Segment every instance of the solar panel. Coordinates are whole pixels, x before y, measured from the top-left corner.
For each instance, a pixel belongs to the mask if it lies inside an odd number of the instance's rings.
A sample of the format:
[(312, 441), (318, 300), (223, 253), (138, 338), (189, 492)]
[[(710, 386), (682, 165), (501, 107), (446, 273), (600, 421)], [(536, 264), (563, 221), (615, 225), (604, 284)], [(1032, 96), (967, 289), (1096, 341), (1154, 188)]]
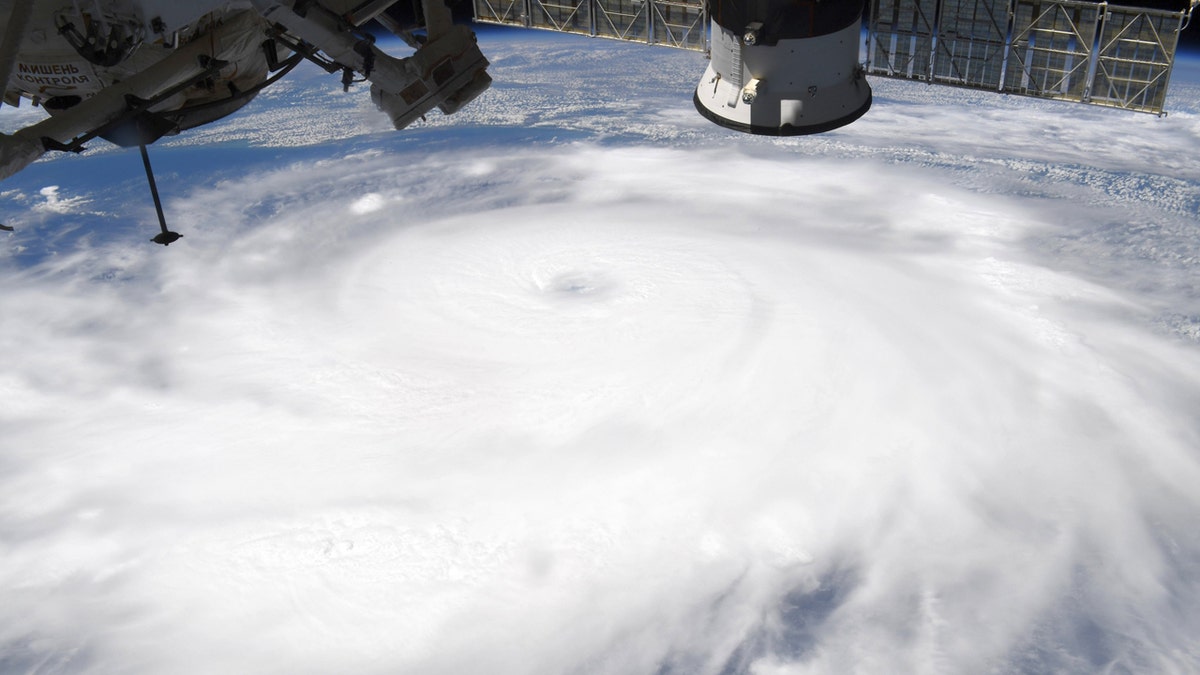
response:
[(937, 0), (874, 0), (870, 22), (871, 45), (868, 73), (907, 79), (928, 80), (930, 76), (931, 59), (937, 12)]
[(596, 11), (595, 35), (629, 41), (646, 41), (649, 34), (647, 3), (643, 0), (593, 0)]
[(933, 81), (975, 88), (1000, 90), (1007, 47), (1006, 38), (1009, 30), (1010, 0), (942, 0), (938, 19), (936, 49), (933, 70)]
[(474, 0), (475, 20), (479, 22), (521, 26), (527, 26), (528, 17), (525, 8), (525, 0)]
[(1165, 101), (1169, 79), (1183, 17), (1177, 13), (1149, 9), (1109, 6), (1104, 20), (1090, 102), (1146, 112), (1161, 113)]
[(708, 27), (707, 16), (703, 3), (692, 0), (654, 0), (650, 3), (652, 12), (652, 38), (654, 42), (674, 47), (704, 51), (707, 45), (707, 31)]
[(1179, 34), (1190, 12), (1125, 7), (1081, 0), (872, 0), (869, 29), (868, 74), (1102, 105), (1161, 114)]
[(708, 50), (708, 16), (704, 0), (474, 0), (475, 21), (547, 29), (701, 51)]
[(592, 34), (592, 29), (590, 19), (590, 0), (529, 0), (530, 9), (529, 18), (531, 27), (544, 28), (565, 32)]
[(1028, 0), (1017, 0), (1004, 87), (1007, 92), (1083, 102), (1088, 90), (1092, 49), (1096, 36), (1102, 5), (1088, 2)]

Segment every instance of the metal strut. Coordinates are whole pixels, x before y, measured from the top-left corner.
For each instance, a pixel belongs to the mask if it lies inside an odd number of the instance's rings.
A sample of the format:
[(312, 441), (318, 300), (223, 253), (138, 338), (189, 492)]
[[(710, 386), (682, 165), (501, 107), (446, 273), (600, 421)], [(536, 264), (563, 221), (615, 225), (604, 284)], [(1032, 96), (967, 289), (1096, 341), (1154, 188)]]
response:
[(184, 235), (168, 230), (166, 223), (158, 191), (154, 177), (145, 143), (139, 143), (140, 151), (161, 230), (160, 234), (151, 239), (152, 242), (166, 246), (180, 239)]

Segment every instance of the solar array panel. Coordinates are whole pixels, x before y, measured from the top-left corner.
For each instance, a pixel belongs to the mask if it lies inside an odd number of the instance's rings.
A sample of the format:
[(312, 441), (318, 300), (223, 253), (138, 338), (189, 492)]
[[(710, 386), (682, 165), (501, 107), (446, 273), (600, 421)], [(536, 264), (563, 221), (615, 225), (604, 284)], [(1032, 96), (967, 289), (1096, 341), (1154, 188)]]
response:
[(561, 0), (557, 2), (550, 0), (532, 0), (529, 4), (531, 26), (567, 32), (580, 33), (586, 34), (590, 32), (590, 3), (585, 0)]
[(702, 51), (708, 49), (708, 21), (704, 0), (473, 0), (476, 21), (545, 29)]
[(937, 0), (877, 0), (874, 4), (871, 61), (876, 73), (908, 79), (928, 80), (937, 5)]
[(1078, 0), (873, 0), (868, 24), (870, 40), (868, 74), (1089, 103), (1161, 114), (1179, 33), (1188, 13), (1125, 7)]
[(1104, 21), (1091, 96), (1093, 103), (1149, 112), (1161, 111), (1165, 101), (1172, 63), (1178, 40), (1179, 17), (1176, 13), (1146, 9), (1111, 7)]
[(1029, 95), (1078, 101), (1084, 101), (1088, 89), (1092, 48), (1095, 41), (1101, 6), (1095, 3), (1065, 1), (1049, 2), (1018, 0), (1013, 25), (1014, 36), (1011, 44), (1004, 91)]
[(640, 0), (593, 0), (597, 13), (596, 29), (595, 34), (599, 36), (631, 41), (646, 41), (649, 34), (647, 3)]
[(655, 42), (674, 47), (703, 51), (707, 49), (708, 35), (708, 25), (707, 14), (704, 4), (695, 0), (655, 0), (649, 3), (651, 10), (651, 34)]
[(525, 7), (525, 0), (473, 0), (476, 20), (480, 22), (523, 26), (527, 25), (527, 17)]
[(1006, 48), (1009, 0), (943, 0), (938, 15), (937, 47), (932, 76), (933, 81), (982, 89), (1000, 89)]

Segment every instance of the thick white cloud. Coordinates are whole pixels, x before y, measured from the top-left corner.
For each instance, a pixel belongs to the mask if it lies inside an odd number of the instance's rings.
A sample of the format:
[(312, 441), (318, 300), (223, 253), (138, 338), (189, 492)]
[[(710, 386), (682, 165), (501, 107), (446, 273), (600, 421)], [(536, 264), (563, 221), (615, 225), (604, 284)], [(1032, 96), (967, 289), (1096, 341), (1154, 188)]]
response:
[(33, 205), (32, 210), (36, 212), (41, 211), (59, 214), (69, 214), (77, 211), (82, 207), (87, 205), (88, 201), (86, 197), (79, 196), (63, 198), (59, 194), (60, 187), (56, 185), (43, 187), (39, 192), (43, 200)]
[[(453, 152), (407, 143), (301, 161), (244, 179), (207, 182), (169, 203), (185, 239), (163, 251), (120, 240), (6, 272), (0, 310), (0, 670), (47, 672), (797, 672), (1190, 670), (1197, 667), (1200, 444), (1200, 359), (1193, 344), (1153, 329), (1163, 312), (1192, 312), (1195, 258), (1144, 255), (1135, 228), (1094, 236), (1066, 197), (1111, 194), (1111, 217), (1145, 217), (1152, 239), (1179, 254), (1188, 218), (1159, 196), (1172, 177), (1183, 200), (1200, 180), (1099, 151), (1068, 183), (1039, 182), (1011, 154), (1027, 152), (1030, 167), (1070, 166), (1028, 135), (980, 152), (883, 136), (897, 114), (962, 131), (974, 110), (883, 96), (870, 117), (843, 134), (800, 142), (724, 137), (719, 147), (698, 147), (686, 126), (669, 146), (623, 141), (616, 123), (563, 114), (547, 127), (595, 142), (519, 142), (524, 130), (499, 130), (495, 146), (475, 144), (472, 129), (416, 132)], [(657, 139), (688, 102), (631, 117), (640, 132)], [(506, 74), (501, 42), (497, 81), (532, 77), (526, 66)], [(995, 127), (1017, 135), (1021, 124), (997, 114)], [(1131, 176), (1127, 194), (1110, 186), (1114, 175)], [(1153, 132), (1186, 137), (1187, 124)], [(1085, 115), (1080, 134), (1101, 133)]]

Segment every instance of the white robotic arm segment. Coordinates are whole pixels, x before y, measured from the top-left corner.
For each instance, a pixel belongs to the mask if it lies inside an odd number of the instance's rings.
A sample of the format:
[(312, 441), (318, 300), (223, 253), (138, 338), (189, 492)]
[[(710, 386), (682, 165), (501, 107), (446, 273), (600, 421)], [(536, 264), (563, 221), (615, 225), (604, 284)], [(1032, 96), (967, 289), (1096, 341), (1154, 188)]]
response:
[(388, 55), (369, 41), (350, 31), (337, 14), (319, 4), (309, 3), (302, 15), (296, 12), (294, 3), (275, 0), (254, 0), (256, 6), (265, 18), (281, 25), (290, 33), (316, 47), (337, 63), (360, 73), (371, 82), (372, 99), (380, 109), (387, 113), (397, 129), (404, 127), (436, 107), (449, 115), (487, 89), (491, 81), (485, 71), (488, 63), (478, 48), (473, 33), (466, 27), (453, 25), (448, 7), (442, 0), (425, 0), (423, 4), (427, 23), (428, 39), (410, 58), (398, 59)]
[(448, 31), (426, 43), (406, 62), (415, 79), (401, 91), (391, 91), (374, 84), (371, 89), (372, 99), (378, 107), (389, 115), (396, 129), (404, 128), (437, 106), (445, 114), (452, 114), (490, 87), (491, 79), (486, 72), (488, 62), (477, 46), (474, 34), (464, 26), (452, 26)]

